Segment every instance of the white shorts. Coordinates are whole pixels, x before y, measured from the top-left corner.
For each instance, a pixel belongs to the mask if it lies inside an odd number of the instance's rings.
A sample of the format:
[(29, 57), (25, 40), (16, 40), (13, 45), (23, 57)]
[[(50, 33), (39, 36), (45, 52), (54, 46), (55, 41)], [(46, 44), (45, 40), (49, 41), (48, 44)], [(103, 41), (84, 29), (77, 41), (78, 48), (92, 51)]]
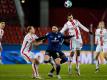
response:
[(74, 52), (76, 50), (81, 50), (82, 46), (81, 40), (79, 39), (71, 39), (70, 42), (70, 50)]
[(23, 52), (25, 53), (21, 53), (22, 57), (26, 60), (27, 63), (30, 63), (30, 59), (38, 59), (39, 63), (43, 63), (44, 59), (44, 55), (42, 53), (38, 53), (34, 54), (33, 52)]
[(103, 46), (97, 45), (96, 50), (96, 52), (99, 52), (104, 51), (102, 52), (107, 53), (107, 46), (106, 42)]
[(2, 45), (0, 41), (0, 47), (2, 50)]

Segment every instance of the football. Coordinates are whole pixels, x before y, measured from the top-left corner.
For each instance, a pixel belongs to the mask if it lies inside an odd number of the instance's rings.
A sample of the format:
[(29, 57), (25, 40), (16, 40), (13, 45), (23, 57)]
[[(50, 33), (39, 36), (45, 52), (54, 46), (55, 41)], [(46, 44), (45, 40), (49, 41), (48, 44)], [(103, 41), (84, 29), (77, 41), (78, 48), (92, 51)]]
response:
[(66, 0), (64, 3), (64, 7), (69, 8), (72, 6), (72, 2), (70, 0)]

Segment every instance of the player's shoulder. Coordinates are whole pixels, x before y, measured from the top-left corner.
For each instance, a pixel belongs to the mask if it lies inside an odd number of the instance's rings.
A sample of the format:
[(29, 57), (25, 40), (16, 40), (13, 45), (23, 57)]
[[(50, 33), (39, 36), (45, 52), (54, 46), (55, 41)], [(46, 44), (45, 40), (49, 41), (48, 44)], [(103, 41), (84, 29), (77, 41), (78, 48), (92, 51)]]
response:
[(97, 27), (96, 32), (100, 31), (99, 27), (98, 29)]
[(3, 28), (2, 30), (1, 28), (0, 31), (4, 32)]
[(38, 39), (38, 36), (36, 34), (32, 34), (33, 39)]
[(64, 35), (60, 32), (58, 32), (59, 35)]
[(75, 21), (79, 22), (78, 19), (72, 19)]
[(64, 24), (67, 25), (72, 24), (70, 23), (72, 22), (68, 21)]
[(24, 38), (25, 39), (29, 39), (31, 37), (29, 33), (27, 33)]
[(53, 33), (51, 32), (47, 32), (46, 35), (47, 36), (51, 35)]
[(104, 30), (105, 31), (107, 31), (106, 27)]
[(80, 21), (76, 19), (72, 20), (75, 22), (73, 23), (79, 24), (80, 22)]
[(62, 36), (61, 37), (65, 35), (60, 32), (58, 32), (58, 36)]

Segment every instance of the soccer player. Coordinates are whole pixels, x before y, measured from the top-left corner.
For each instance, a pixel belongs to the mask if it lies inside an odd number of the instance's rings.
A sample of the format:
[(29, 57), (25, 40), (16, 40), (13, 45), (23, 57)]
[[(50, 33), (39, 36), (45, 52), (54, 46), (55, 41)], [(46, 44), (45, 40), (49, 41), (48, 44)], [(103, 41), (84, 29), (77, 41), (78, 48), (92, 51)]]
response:
[(54, 61), (51, 60), (51, 62), (53, 66), (52, 70), (50, 71), (49, 76), (53, 77), (51, 76), (53, 76), (53, 73), (56, 69), (56, 74), (58, 78), (58, 80), (61, 80), (61, 78), (59, 74), (60, 72), (60, 68), (61, 68), (60, 64), (63, 63), (67, 61), (67, 59), (65, 55), (61, 50), (61, 49), (64, 39), (68, 39), (74, 36), (63, 36), (63, 34), (62, 34), (58, 31), (58, 27), (56, 26), (52, 26), (52, 32), (46, 34), (45, 36), (41, 37), (41, 39), (47, 39), (48, 41), (48, 45), (45, 55), (45, 62), (49, 62), (49, 61), (51, 57)]
[(4, 30), (3, 30), (5, 26), (5, 22), (0, 22), (0, 64), (2, 64), (2, 58), (1, 54), (2, 50), (2, 45), (1, 44), (2, 38), (4, 34)]
[(35, 30), (33, 26), (28, 26), (27, 28), (27, 32), (28, 32), (24, 38), (23, 43), (21, 49), (21, 54), (24, 59), (28, 62), (31, 62), (32, 63), (33, 77), (34, 78), (41, 79), (38, 72), (38, 66), (41, 62), (42, 64), (42, 58), (43, 58), (42, 54), (38, 53), (39, 54), (34, 54), (32, 51), (31, 53), (32, 45), (33, 44), (37, 46), (43, 43), (41, 42), (43, 41), (37, 41), (35, 40), (39, 38), (35, 35)]
[(100, 21), (98, 25), (98, 29), (96, 29), (95, 36), (95, 44), (97, 45), (96, 50), (96, 59), (95, 57), (96, 61), (96, 72), (100, 71), (99, 70), (99, 62), (98, 58), (101, 51), (103, 51), (105, 60), (107, 60), (107, 29), (105, 29), (105, 25), (104, 21)]
[(71, 62), (74, 55), (75, 52), (76, 54), (76, 66), (77, 74), (80, 75), (79, 62), (80, 51), (82, 47), (83, 44), (81, 35), (80, 30), (79, 28), (83, 29), (85, 31), (90, 33), (91, 34), (93, 33), (88, 30), (90, 29), (88, 29), (84, 26), (76, 19), (74, 19), (72, 14), (70, 15), (68, 15), (67, 20), (68, 20), (64, 25), (64, 26), (60, 32), (63, 33), (67, 30), (68, 30), (69, 35), (74, 35), (74, 37), (70, 39), (70, 48), (71, 52), (70, 55), (68, 69), (70, 75), (71, 73), (71, 69), (72, 67)]

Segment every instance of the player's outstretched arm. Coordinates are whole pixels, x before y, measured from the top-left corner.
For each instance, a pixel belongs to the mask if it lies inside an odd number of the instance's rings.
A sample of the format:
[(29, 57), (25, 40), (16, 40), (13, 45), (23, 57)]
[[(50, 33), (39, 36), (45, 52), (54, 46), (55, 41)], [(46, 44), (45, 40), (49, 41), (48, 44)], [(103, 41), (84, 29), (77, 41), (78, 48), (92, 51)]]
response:
[(43, 37), (39, 37), (39, 38), (35, 40), (37, 41), (41, 41), (42, 39), (43, 43), (47, 38), (47, 36), (41, 36)]
[(69, 39), (75, 36), (73, 35), (69, 35), (71, 36), (63, 36), (64, 39)]
[(90, 33), (88, 34), (91, 34), (92, 36), (93, 33), (83, 25), (78, 21), (79, 27), (85, 31)]
[(63, 28), (59, 31), (63, 34), (64, 34), (64, 33), (68, 28), (67, 29), (67, 24), (64, 24)]
[(40, 44), (44, 44), (43, 43), (42, 39), (41, 41), (34, 41), (33, 44), (37, 46), (42, 45)]

